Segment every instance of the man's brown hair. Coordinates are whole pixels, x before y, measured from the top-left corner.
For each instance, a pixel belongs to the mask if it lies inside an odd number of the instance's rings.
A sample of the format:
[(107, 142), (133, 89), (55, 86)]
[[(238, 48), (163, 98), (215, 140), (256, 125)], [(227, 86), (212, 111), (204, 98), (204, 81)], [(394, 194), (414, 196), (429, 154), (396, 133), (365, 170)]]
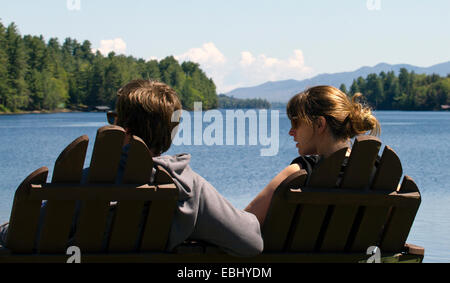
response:
[(174, 112), (182, 108), (180, 101), (177, 94), (172, 88), (165, 84), (160, 82), (148, 80), (133, 80), (123, 87), (118, 92), (118, 98), (116, 106), (117, 114), (117, 125), (127, 129), (128, 133), (142, 138), (151, 151), (156, 155), (159, 155), (166, 151), (170, 148), (172, 141), (172, 132), (179, 122), (172, 122), (172, 116)]

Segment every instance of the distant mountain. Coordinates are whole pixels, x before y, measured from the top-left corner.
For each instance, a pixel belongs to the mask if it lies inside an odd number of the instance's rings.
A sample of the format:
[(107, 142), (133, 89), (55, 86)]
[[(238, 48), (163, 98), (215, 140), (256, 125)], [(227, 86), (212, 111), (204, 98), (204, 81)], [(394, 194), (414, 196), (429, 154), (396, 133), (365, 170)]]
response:
[(406, 68), (409, 72), (413, 71), (418, 74), (438, 74), (442, 76), (447, 76), (450, 72), (450, 61), (448, 62), (439, 64), (428, 67), (421, 67), (405, 64), (389, 65), (391, 64), (381, 63), (373, 67), (368, 67), (366, 66), (352, 72), (344, 72), (332, 74), (321, 74), (314, 77), (313, 78), (300, 81), (294, 80), (288, 80), (273, 82), (267, 82), (258, 86), (253, 87), (239, 88), (225, 94), (228, 96), (232, 96), (236, 98), (246, 99), (253, 98), (260, 98), (268, 100), (270, 102), (287, 102), (293, 95), (302, 91), (308, 87), (318, 85), (331, 85), (337, 87), (339, 87), (343, 82), (349, 89), (354, 79), (361, 77), (365, 78), (368, 75), (374, 73), (378, 74), (384, 71), (384, 72), (393, 71), (398, 74), (401, 68)]

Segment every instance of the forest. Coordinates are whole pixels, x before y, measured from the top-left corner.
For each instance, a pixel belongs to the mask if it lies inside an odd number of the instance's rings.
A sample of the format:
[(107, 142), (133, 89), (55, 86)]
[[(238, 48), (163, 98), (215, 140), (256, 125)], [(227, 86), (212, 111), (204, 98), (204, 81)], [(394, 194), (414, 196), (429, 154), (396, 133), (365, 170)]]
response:
[(393, 71), (387, 73), (383, 72), (379, 74), (369, 74), (366, 78), (360, 77), (354, 80), (349, 89), (343, 83), (340, 87), (340, 89), (351, 96), (358, 92), (363, 94), (366, 101), (376, 110), (441, 110), (443, 105), (450, 105), (450, 74), (446, 77), (442, 77), (436, 74), (428, 75), (411, 72), (404, 68), (399, 71), (398, 77)]
[(37, 111), (58, 109), (63, 108), (75, 110), (88, 110), (100, 105), (114, 108), (117, 90), (132, 79), (151, 79), (161, 81), (168, 84), (176, 90), (185, 109), (193, 109), (193, 101), (202, 101), (204, 109), (216, 108), (218, 104), (218, 98), (215, 85), (212, 79), (207, 77), (196, 62), (184, 62), (180, 65), (173, 56), (169, 56), (159, 61), (138, 59), (131, 56), (118, 55), (112, 52), (105, 56), (98, 51), (94, 53), (90, 42), (86, 40), (81, 43), (74, 39), (66, 38), (62, 44), (55, 38), (51, 38), (46, 42), (42, 36), (20, 35), (17, 26), (13, 23), (6, 27), (0, 21), (0, 112)]
[[(98, 51), (93, 52), (91, 43), (87, 40), (80, 43), (76, 39), (66, 38), (62, 44), (55, 38), (50, 38), (47, 42), (42, 36), (21, 35), (14, 23), (5, 26), (0, 22), (0, 113), (28, 111), (51, 111), (56, 109), (89, 110), (97, 106), (107, 106), (114, 109), (117, 90), (132, 79), (151, 79), (165, 82), (176, 90), (185, 109), (192, 110), (194, 101), (201, 101), (205, 110), (215, 108), (271, 108), (270, 103), (261, 99), (239, 99), (223, 95), (217, 96), (216, 87), (212, 79), (208, 78), (197, 63), (187, 62), (180, 63), (171, 55), (159, 61), (138, 59), (131, 56), (119, 55), (112, 52), (105, 56)], [(358, 92), (362, 93), (369, 104), (376, 110), (440, 110), (445, 105), (450, 105), (450, 74), (446, 77), (435, 75), (416, 74), (405, 69), (401, 69), (397, 76), (394, 72), (383, 72), (355, 79), (349, 88), (344, 83), (339, 88), (350, 96)]]
[(218, 100), (219, 108), (226, 109), (266, 109), (271, 108), (271, 104), (267, 100), (258, 98), (252, 99), (239, 99), (232, 97), (227, 96), (223, 94), (218, 95)]

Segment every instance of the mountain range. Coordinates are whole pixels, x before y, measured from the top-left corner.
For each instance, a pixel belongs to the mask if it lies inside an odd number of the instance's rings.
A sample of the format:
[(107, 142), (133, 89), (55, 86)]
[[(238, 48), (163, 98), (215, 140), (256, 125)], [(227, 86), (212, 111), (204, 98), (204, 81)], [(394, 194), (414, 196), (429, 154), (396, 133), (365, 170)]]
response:
[(250, 87), (238, 88), (226, 93), (227, 96), (231, 96), (242, 99), (259, 98), (265, 99), (271, 102), (279, 102), (286, 103), (293, 95), (302, 91), (308, 87), (318, 85), (330, 85), (338, 87), (343, 83), (347, 86), (347, 89), (349, 89), (354, 80), (361, 76), (361, 77), (366, 78), (368, 74), (394, 71), (397, 76), (401, 68), (406, 68), (409, 72), (413, 71), (418, 74), (437, 74), (441, 76), (447, 76), (450, 72), (450, 61), (444, 63), (438, 64), (428, 67), (420, 67), (407, 64), (400, 64), (392, 65), (385, 63), (376, 64), (378, 65), (371, 67), (365, 66), (351, 72), (343, 72), (331, 74), (321, 74), (309, 79), (299, 81), (294, 79), (272, 82), (267, 82), (258, 86)]

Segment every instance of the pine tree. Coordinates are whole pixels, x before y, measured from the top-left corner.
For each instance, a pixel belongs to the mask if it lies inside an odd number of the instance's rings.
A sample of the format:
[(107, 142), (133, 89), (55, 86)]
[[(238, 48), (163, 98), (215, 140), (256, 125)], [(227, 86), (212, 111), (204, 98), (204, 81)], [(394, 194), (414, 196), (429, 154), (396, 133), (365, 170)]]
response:
[(347, 88), (345, 84), (341, 84), (339, 88), (343, 93), (347, 94)]
[(82, 44), (79, 49), (81, 59), (84, 60), (91, 62), (91, 64), (94, 59), (94, 55), (92, 52), (92, 46), (90, 42), (91, 41), (85, 40)]
[(8, 56), (8, 78), (7, 82), (9, 89), (7, 93), (6, 102), (5, 106), (14, 111), (28, 107), (29, 99), (27, 95), (27, 85), (25, 80), (25, 76), (27, 68), (25, 48), (21, 37), (15, 24), (11, 23), (6, 30), (6, 40), (7, 44), (6, 48), (6, 52)]
[(120, 67), (117, 61), (114, 57), (108, 57), (107, 65), (105, 71), (104, 89), (106, 100), (104, 104), (114, 108), (117, 95), (117, 92), (123, 83), (122, 78)]
[(145, 79), (150, 79), (158, 81), (162, 80), (161, 79), (161, 75), (158, 64), (158, 61), (154, 60), (151, 60), (145, 63), (144, 72), (142, 73), (142, 77)]
[(358, 86), (356, 79), (355, 81), (354, 79), (350, 88), (350, 95), (351, 97), (355, 95), (356, 93), (360, 92)]
[(0, 112), (3, 111), (7, 110), (5, 103), (6, 103), (6, 98), (9, 93), (8, 78), (8, 69), (9, 67), (8, 56), (6, 52), (7, 47), (6, 36), (6, 30), (0, 21)]
[(45, 94), (44, 87), (44, 73), (49, 73), (49, 59), (46, 47), (46, 44), (42, 36), (38, 37), (34, 36), (34, 37), (27, 35), (23, 39), (26, 50), (27, 56), (27, 63), (28, 67), (25, 77), (28, 87), (30, 102), (29, 108), (33, 110), (39, 110), (43, 109), (44, 99)]
[(373, 107), (377, 108), (379, 102), (381, 103), (383, 99), (383, 87), (381, 79), (375, 74), (369, 74), (366, 80), (364, 96), (366, 97), (368, 101)]
[(384, 81), (383, 87), (384, 95), (384, 99), (380, 106), (380, 109), (384, 109), (389, 110), (393, 109), (393, 106), (395, 101), (395, 97), (399, 92), (399, 84), (394, 72), (392, 71), (391, 71), (386, 74)]
[(89, 81), (90, 85), (87, 99), (87, 104), (92, 106), (105, 105), (107, 104), (107, 98), (105, 97), (104, 82), (105, 81), (104, 74), (104, 67), (100, 58), (98, 57), (94, 59), (92, 68), (91, 69)]
[(167, 84), (174, 88), (176, 91), (180, 91), (184, 86), (186, 76), (183, 71), (177, 60), (173, 56), (169, 56), (160, 61), (159, 65), (161, 76), (162, 81)]

